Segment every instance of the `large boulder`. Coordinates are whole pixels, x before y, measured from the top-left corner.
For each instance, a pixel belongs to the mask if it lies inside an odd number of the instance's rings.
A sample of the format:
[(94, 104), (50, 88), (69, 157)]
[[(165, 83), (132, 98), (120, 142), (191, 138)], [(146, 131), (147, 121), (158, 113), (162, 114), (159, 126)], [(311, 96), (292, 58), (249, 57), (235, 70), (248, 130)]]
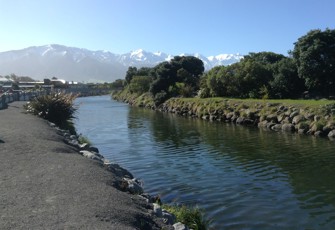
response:
[(294, 124), (298, 124), (303, 121), (305, 121), (305, 117), (301, 115), (296, 115), (298, 116), (293, 117), (292, 122)]
[(266, 128), (266, 126), (268, 122), (266, 120), (262, 120), (264, 121), (260, 121), (258, 124), (258, 127), (261, 128)]
[(95, 160), (101, 163), (104, 163), (104, 159), (100, 154), (93, 152), (85, 150), (82, 150), (78, 152), (85, 157), (89, 158), (90, 159)]
[(292, 124), (283, 124), (282, 126), (282, 130), (286, 132), (294, 132), (295, 130), (295, 126)]
[(286, 116), (283, 114), (281, 114), (277, 116), (277, 121), (280, 123), (284, 120)]
[(297, 110), (295, 111), (293, 111), (289, 116), (290, 118), (294, 118), (295, 116), (299, 115), (299, 111)]
[(142, 186), (141, 186), (139, 181), (135, 178), (131, 179), (127, 178), (123, 178), (123, 181), (127, 183), (127, 187), (126, 185), (128, 191), (132, 194), (142, 194), (144, 192)]
[(278, 114), (271, 114), (266, 116), (266, 120), (270, 122), (277, 123), (278, 122), (277, 115)]
[(245, 119), (246, 118), (240, 117), (236, 119), (236, 124), (243, 124)]
[(335, 129), (333, 130), (328, 133), (328, 137), (332, 139), (335, 139)]
[(276, 124), (270, 128), (275, 131), (279, 131), (282, 130), (282, 125), (280, 124)]

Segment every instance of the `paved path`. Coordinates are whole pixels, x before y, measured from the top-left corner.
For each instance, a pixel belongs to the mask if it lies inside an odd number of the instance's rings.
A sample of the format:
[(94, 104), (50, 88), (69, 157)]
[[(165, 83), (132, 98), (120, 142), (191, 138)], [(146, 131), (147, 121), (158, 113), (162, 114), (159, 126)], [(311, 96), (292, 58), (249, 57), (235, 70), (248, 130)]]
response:
[[(23, 113), (22, 102), (15, 102), (10, 104), (8, 109), (0, 110), (0, 229), (123, 229), (158, 229), (151, 220), (148, 210), (144, 208), (145, 202), (137, 197), (118, 190), (110, 185), (116, 180), (116, 176), (109, 172), (97, 163), (81, 156), (72, 148), (64, 143), (62, 137), (57, 134), (54, 129), (49, 126), (47, 122), (35, 116)], [(145, 224), (149, 221), (150, 225)]]

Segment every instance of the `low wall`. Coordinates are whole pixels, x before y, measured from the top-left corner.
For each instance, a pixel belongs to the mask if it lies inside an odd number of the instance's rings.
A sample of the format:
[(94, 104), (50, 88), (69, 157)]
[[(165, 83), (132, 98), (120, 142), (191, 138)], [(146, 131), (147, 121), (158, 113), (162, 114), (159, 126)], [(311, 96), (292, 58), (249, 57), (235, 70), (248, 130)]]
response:
[(0, 95), (0, 110), (8, 107), (8, 103), (10, 103), (14, 101), (28, 101), (32, 98), (37, 96), (44, 95), (47, 93), (43, 91), (40, 92), (38, 91), (34, 92), (19, 92), (7, 93)]

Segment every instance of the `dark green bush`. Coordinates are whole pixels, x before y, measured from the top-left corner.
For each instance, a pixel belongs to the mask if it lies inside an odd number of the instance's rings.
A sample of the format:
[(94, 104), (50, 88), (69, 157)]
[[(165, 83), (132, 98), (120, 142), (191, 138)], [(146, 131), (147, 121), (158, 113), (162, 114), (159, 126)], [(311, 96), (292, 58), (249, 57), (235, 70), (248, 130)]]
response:
[(37, 115), (49, 121), (54, 123), (58, 126), (62, 128), (68, 128), (69, 124), (69, 120), (73, 118), (77, 108), (74, 107), (74, 100), (77, 96), (72, 94), (57, 93), (41, 96), (35, 98), (31, 101), (27, 103), (26, 108), (27, 112)]
[(155, 95), (154, 98), (155, 105), (157, 106), (161, 104), (167, 100), (168, 99), (168, 95), (165, 91), (161, 91)]

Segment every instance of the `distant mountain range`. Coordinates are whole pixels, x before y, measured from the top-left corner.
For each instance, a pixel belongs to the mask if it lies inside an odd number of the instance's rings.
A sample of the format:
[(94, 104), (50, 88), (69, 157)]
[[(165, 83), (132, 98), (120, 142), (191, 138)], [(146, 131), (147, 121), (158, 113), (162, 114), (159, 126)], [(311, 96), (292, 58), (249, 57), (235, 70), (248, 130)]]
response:
[[(117, 79), (123, 79), (129, 66), (144, 67), (152, 67), (161, 62), (171, 60), (175, 55), (171, 55), (160, 52), (148, 52), (141, 49), (123, 54), (115, 54), (108, 51), (92, 51), (85, 49), (54, 44), (50, 45), (29, 47), (21, 50), (16, 50), (0, 52), (0, 75), (4, 76), (13, 73), (20, 76), (29, 76), (35, 79), (42, 80), (45, 78), (50, 78), (55, 77), (71, 81), (88, 82), (111, 82)], [(200, 59), (204, 62), (205, 69), (208, 70), (215, 66), (222, 65), (227, 65), (238, 62), (244, 57), (239, 54), (223, 54), (215, 56), (206, 57), (200, 54), (181, 54), (178, 56), (184, 56), (189, 55), (194, 56)]]

